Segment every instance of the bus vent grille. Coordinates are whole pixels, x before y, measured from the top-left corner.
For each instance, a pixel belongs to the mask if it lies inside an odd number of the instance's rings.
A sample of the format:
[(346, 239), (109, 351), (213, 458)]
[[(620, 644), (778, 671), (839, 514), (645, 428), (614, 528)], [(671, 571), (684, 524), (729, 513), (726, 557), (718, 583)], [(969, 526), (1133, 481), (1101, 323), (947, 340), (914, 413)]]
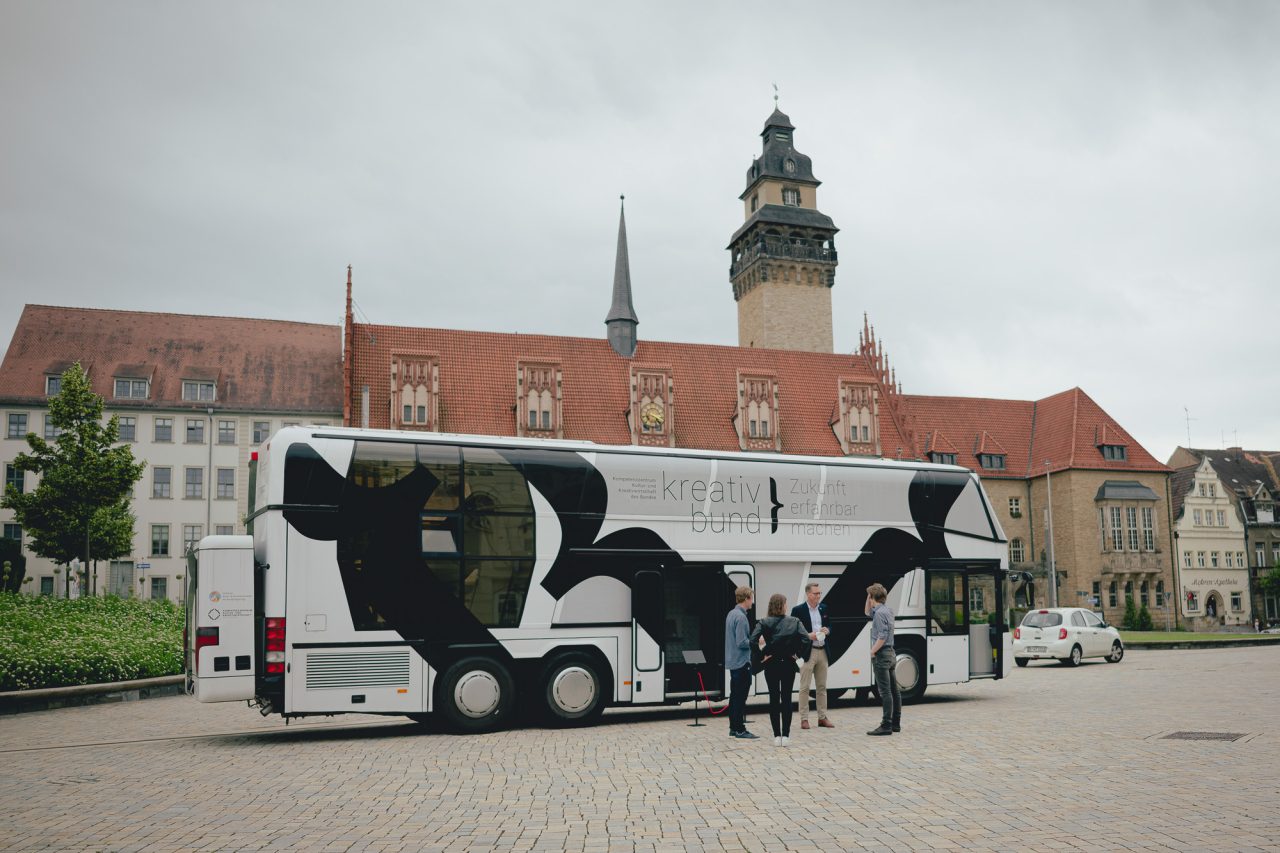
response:
[(306, 660), (306, 689), (374, 687), (383, 686), (408, 686), (410, 682), (410, 654), (407, 650), (390, 653), (382, 652), (342, 652), (310, 653)]

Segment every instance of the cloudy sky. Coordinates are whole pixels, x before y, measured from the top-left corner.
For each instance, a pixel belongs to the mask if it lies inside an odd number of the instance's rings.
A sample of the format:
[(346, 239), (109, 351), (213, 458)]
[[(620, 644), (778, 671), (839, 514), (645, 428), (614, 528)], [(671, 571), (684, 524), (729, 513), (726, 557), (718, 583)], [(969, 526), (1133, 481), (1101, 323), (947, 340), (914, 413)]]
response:
[(641, 3), (320, 3), (0, 2), (0, 94), (5, 126), (0, 164), (0, 346), (6, 346), (24, 302), (340, 323), (346, 264), (354, 265), (356, 303), (370, 322), (603, 337), (611, 284), (619, 195), (625, 192), (635, 301), (642, 338), (736, 344), (736, 320), (724, 244), (743, 220), (739, 195), (777, 84), (800, 150), (813, 158), (821, 208), (841, 227), (834, 304), (836, 350), (853, 350), (864, 311), (872, 318), (907, 392), (1033, 399), (1080, 385), (1161, 460), (1186, 443), (1280, 448), (1276, 285), (1280, 282), (1280, 5), (1272, 3)]

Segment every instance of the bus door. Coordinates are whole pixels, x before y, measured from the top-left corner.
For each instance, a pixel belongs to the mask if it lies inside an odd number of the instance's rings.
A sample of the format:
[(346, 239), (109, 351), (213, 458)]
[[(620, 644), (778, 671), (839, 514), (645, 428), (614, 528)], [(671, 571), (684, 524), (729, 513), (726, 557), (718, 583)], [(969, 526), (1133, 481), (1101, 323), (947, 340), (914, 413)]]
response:
[[(726, 616), (731, 608), (736, 606), (735, 592), (738, 587), (747, 587), (755, 590), (755, 569), (753, 565), (747, 564), (729, 564), (724, 567), (724, 571), (730, 582), (730, 589), (723, 609)], [(723, 673), (722, 687), (724, 696), (730, 696), (730, 673), (726, 668)], [(754, 629), (756, 619), (754, 606), (747, 612), (750, 629)], [(753, 684), (753, 693), (760, 692)], [(767, 693), (767, 688), (762, 688), (763, 692)], [(723, 634), (723, 622), (720, 622)], [(721, 654), (722, 665), (723, 667), (723, 654)], [(763, 685), (762, 677), (759, 684)]]
[(970, 669), (969, 642), (969, 623), (967, 593), (967, 574), (965, 564), (954, 561), (931, 561), (926, 568), (927, 606), (927, 684), (964, 682), (968, 680)]
[(1002, 676), (1004, 624), (1004, 573), (995, 561), (988, 563), (971, 563), (966, 566), (967, 594), (966, 599), (969, 630), (969, 678), (998, 678)]
[(676, 570), (664, 574), (665, 605), (664, 644), (665, 696), (666, 701), (686, 701), (702, 697), (703, 689), (711, 699), (720, 697), (724, 659), (724, 623), (727, 612), (734, 606), (733, 597), (734, 584), (725, 572), (722, 563), (686, 563)]
[(635, 572), (632, 583), (632, 618), (631, 622), (632, 646), (632, 701), (636, 703), (660, 703), (665, 699), (664, 644), (666, 619), (665, 594), (662, 571), (646, 569)]
[(255, 579), (253, 544), (251, 536), (223, 536), (205, 537), (196, 547), (189, 562), (188, 603), (186, 626), (186, 653), (190, 690), (200, 702), (212, 702), (251, 699), (255, 697)]

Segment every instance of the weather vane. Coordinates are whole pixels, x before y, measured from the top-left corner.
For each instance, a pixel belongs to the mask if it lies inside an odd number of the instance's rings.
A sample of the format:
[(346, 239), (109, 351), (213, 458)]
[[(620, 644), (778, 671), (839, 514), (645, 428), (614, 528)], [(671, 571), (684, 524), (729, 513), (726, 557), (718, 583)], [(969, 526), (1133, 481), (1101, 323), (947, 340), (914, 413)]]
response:
[(774, 92), (773, 98), (775, 102), (775, 108), (778, 108), (779, 95), (778, 90), (778, 86), (776, 82), (772, 84)]

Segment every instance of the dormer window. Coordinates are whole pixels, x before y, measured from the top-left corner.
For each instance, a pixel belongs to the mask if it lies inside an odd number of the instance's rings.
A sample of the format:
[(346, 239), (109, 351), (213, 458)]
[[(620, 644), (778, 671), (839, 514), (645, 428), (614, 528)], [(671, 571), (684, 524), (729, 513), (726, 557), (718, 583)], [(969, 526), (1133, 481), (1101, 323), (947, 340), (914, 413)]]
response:
[(147, 399), (149, 395), (148, 381), (144, 379), (124, 378), (116, 378), (114, 382), (114, 397), (122, 399)]
[(936, 464), (957, 465), (957, 456), (955, 453), (929, 452), (930, 461)]
[(562, 388), (563, 378), (559, 365), (549, 364), (519, 364), (517, 371), (517, 402), (518, 434), (562, 438)]
[(1003, 470), (1006, 466), (1006, 457), (1002, 454), (980, 454), (978, 457), (979, 463), (982, 468), (994, 470)]
[(782, 189), (782, 196), (783, 204), (787, 206), (800, 206), (800, 192), (798, 188), (791, 188), (790, 187)]
[(391, 374), (391, 395), (394, 421), (397, 428), (434, 430), (438, 429), (437, 422), (439, 387), (437, 363), (433, 357), (396, 356), (392, 363)]
[(55, 396), (59, 394), (61, 389), (61, 375), (48, 375), (46, 378), (46, 396)]
[(182, 400), (196, 402), (213, 402), (215, 398), (215, 382), (185, 380), (182, 384)]
[(1115, 445), (1105, 444), (1099, 447), (1105, 460), (1124, 461), (1128, 458), (1125, 445)]
[(772, 378), (760, 376), (738, 376), (739, 409), (736, 421), (740, 447), (745, 450), (780, 450), (781, 446), (778, 437), (779, 422), (778, 411), (779, 398), (776, 383)]

